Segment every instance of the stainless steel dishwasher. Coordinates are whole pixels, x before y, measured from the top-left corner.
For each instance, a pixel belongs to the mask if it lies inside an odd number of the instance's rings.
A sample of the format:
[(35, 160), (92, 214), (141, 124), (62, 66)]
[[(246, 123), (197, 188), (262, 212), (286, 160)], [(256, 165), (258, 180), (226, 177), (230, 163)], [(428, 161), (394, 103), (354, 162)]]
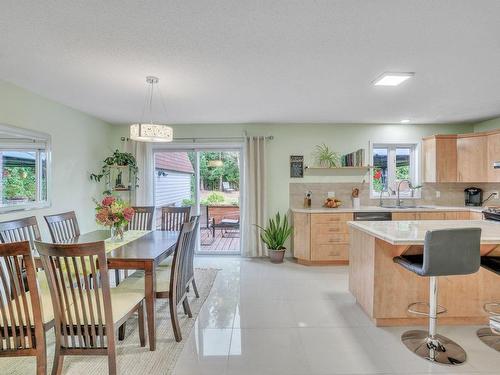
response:
[(383, 211), (385, 212), (354, 212), (354, 221), (391, 221), (392, 219), (392, 213), (387, 211)]

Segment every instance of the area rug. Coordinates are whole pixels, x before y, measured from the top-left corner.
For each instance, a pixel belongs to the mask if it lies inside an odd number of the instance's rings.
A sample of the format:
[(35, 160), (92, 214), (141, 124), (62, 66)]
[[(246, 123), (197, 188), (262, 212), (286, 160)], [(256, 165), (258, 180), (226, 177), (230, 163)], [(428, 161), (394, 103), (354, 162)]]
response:
[[(199, 292), (201, 298), (195, 298), (191, 290), (189, 297), (193, 318), (189, 318), (183, 314), (182, 309), (179, 310), (179, 323), (181, 328), (183, 340), (179, 343), (175, 341), (169, 315), (167, 300), (158, 300), (156, 305), (157, 321), (157, 343), (155, 352), (150, 351), (148, 346), (141, 348), (139, 342), (137, 318), (130, 318), (126, 325), (127, 329), (125, 340), (117, 343), (117, 362), (118, 374), (145, 374), (171, 374), (176, 362), (193, 327), (197, 316), (202, 306), (209, 294), (217, 275), (218, 269), (195, 269), (195, 276)], [(99, 375), (108, 373), (107, 356), (98, 356), (72, 357), (65, 357), (64, 363), (63, 374), (72, 375), (76, 374)], [(13, 357), (11, 358), (0, 358), (0, 374), (24, 375), (35, 373), (35, 357)], [(54, 349), (54, 333), (51, 329), (47, 334), (48, 351), (47, 349), (48, 369), (47, 374), (51, 373)]]

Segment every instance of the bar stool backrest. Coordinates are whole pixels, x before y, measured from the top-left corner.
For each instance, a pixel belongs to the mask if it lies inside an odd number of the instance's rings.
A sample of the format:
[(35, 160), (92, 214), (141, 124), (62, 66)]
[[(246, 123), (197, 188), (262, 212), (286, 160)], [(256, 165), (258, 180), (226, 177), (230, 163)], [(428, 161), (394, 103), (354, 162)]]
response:
[(436, 230), (427, 232), (425, 238), (423, 260), (423, 272), (422, 276), (437, 276), (460, 275), (472, 274), (478, 271), (480, 266), (480, 244), (481, 228), (455, 228), (451, 229)]

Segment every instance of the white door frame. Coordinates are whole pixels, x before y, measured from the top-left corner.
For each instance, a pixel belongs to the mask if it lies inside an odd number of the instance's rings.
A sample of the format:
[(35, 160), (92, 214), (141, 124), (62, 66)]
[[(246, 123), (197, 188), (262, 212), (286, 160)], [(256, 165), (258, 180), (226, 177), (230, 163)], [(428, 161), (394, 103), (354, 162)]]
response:
[(173, 143), (152, 144), (149, 157), (151, 161), (150, 165), (153, 170), (151, 174), (153, 178), (153, 205), (156, 201), (156, 180), (154, 177), (155, 162), (154, 164), (154, 154), (157, 152), (196, 152), (195, 167), (195, 182), (196, 186), (195, 193), (195, 199), (196, 215), (200, 214), (200, 193), (199, 180), (200, 176), (199, 169), (199, 152), (216, 151), (222, 152), (227, 151), (234, 151), (239, 152), (240, 156), (239, 160), (240, 178), (239, 184), (240, 190), (240, 200), (239, 204), (240, 212), (240, 248), (238, 253), (227, 253), (217, 254), (213, 252), (204, 252), (200, 251), (200, 235), (197, 239), (196, 254), (203, 255), (240, 255), (242, 250), (243, 243), (242, 238), (243, 209), (244, 206), (243, 201), (245, 199), (244, 178), (243, 174), (245, 162), (244, 159), (244, 142), (238, 142), (203, 143), (191, 143), (171, 142)]

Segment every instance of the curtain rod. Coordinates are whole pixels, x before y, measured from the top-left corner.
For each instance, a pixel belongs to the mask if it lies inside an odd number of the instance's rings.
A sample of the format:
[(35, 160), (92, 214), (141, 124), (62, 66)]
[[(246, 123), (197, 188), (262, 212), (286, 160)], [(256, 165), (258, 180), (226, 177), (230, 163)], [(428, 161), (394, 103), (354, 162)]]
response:
[[(215, 140), (223, 141), (226, 140), (239, 140), (243, 141), (246, 137), (174, 137), (173, 141), (175, 141), (190, 140), (194, 142), (198, 141)], [(265, 136), (266, 141), (267, 140), (273, 140), (274, 136), (270, 135), (272, 136)], [(121, 141), (126, 141), (131, 140), (127, 137), (121, 137)]]

